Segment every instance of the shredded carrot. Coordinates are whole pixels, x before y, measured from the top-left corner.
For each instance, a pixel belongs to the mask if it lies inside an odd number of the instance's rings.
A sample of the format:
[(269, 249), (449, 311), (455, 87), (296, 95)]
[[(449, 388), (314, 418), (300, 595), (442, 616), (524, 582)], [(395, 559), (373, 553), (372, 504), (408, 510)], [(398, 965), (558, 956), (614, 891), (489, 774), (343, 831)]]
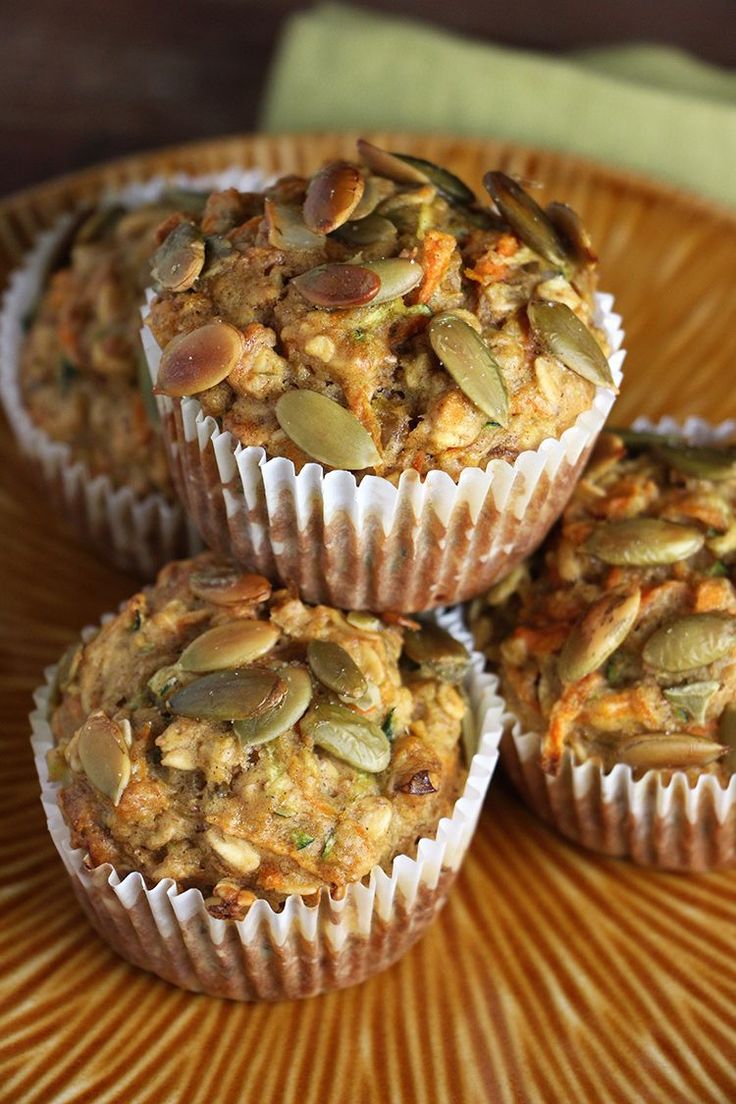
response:
[(456, 240), (452, 235), (436, 230), (428, 230), (422, 241), (417, 260), (425, 272), (422, 281), (412, 296), (411, 303), (427, 303), (439, 286), (448, 268), (452, 256), (456, 248)]
[(511, 257), (518, 251), (519, 243), (515, 236), (507, 233), (503, 233), (496, 244), (495, 250), (500, 256), (507, 257)]
[(727, 578), (712, 577), (699, 581), (697, 585), (694, 612), (725, 611), (733, 612), (734, 607), (734, 593), (732, 585)]
[(576, 682), (567, 685), (551, 712), (548, 729), (543, 740), (541, 761), (543, 769), (549, 773), (555, 773), (564, 749), (566, 737), (584, 706), (592, 690), (604, 683), (604, 679), (597, 671)]

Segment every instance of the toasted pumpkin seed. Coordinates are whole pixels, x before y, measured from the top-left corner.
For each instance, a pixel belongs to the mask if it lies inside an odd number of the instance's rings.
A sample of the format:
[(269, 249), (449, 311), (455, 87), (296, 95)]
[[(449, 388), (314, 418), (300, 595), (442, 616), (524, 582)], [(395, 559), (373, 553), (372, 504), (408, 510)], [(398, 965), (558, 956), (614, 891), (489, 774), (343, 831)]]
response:
[(719, 448), (681, 444), (673, 445), (665, 443), (657, 447), (658, 454), (672, 467), (684, 474), (695, 478), (721, 481), (736, 478), (736, 451), (732, 448)]
[(543, 210), (520, 185), (506, 174), (499, 171), (487, 172), (482, 181), (501, 214), (514, 232), (524, 243), (551, 263), (564, 271), (567, 267), (567, 256), (553, 224)]
[(659, 447), (663, 444), (672, 444), (677, 445), (678, 439), (672, 436), (667, 436), (651, 431), (607, 426), (607, 432), (620, 438), (629, 449), (635, 451), (640, 451)]
[(422, 266), (415, 261), (398, 257), (374, 261), (365, 263), (364, 267), (377, 275), (380, 280), (380, 289), (371, 301), (371, 307), (405, 295), (420, 283), (424, 274)]
[(206, 324), (188, 333), (178, 335), (169, 342), (162, 353), (155, 392), (175, 397), (196, 394), (216, 385), (226, 378), (237, 365), (243, 351), (243, 339), (240, 331), (228, 323), (217, 322)]
[(311, 669), (316, 678), (325, 686), (344, 698), (351, 700), (359, 699), (367, 690), (367, 682), (362, 672), (347, 651), (336, 642), (328, 640), (311, 640), (307, 647), (307, 658)]
[(205, 632), (189, 644), (180, 657), (180, 664), (184, 670), (197, 673), (239, 667), (269, 652), (279, 638), (279, 630), (269, 622), (255, 620), (237, 620), (226, 624), (219, 625)]
[(590, 606), (582, 617), (571, 629), (558, 658), (558, 675), (563, 682), (575, 682), (585, 677), (602, 666), (624, 641), (635, 623), (639, 611), (641, 596), (640, 590), (636, 588), (632, 590), (616, 590), (605, 594)]
[(688, 717), (697, 724), (701, 724), (705, 722), (708, 705), (713, 696), (718, 692), (720, 685), (717, 681), (703, 681), (668, 688), (664, 689), (663, 694), (673, 707), (684, 710)]
[(364, 177), (355, 165), (344, 161), (335, 161), (326, 165), (313, 176), (309, 183), (303, 207), (303, 220), (308, 229), (318, 234), (327, 234), (343, 224), (351, 215), (361, 199), (364, 189)]
[(262, 716), (236, 721), (233, 726), (234, 731), (245, 746), (261, 746), (282, 735), (295, 725), (306, 711), (312, 698), (312, 684), (310, 676), (304, 668), (296, 667), (284, 667), (278, 669), (278, 675), (286, 684), (287, 689), (284, 698), (274, 709)]
[(468, 323), (458, 316), (449, 312), (436, 315), (431, 321), (428, 328), (430, 342), (435, 353), (460, 388), (473, 403), (497, 425), (504, 427), (508, 424), (509, 416), (508, 394), (500, 367), (485, 342)]
[(648, 639), (643, 649), (643, 659), (651, 666), (666, 672), (679, 672), (706, 666), (724, 657), (736, 647), (736, 617), (716, 612), (704, 612), (682, 616), (656, 630)]
[(607, 358), (590, 330), (564, 303), (540, 301), (530, 304), (527, 311), (532, 330), (544, 349), (561, 360), (566, 367), (594, 384), (616, 388)]
[(567, 204), (559, 202), (552, 202), (546, 208), (547, 215), (564, 246), (567, 254), (575, 261), (582, 264), (593, 264), (597, 259), (589, 234), (577, 212)]
[(271, 583), (261, 575), (240, 572), (236, 567), (223, 566), (210, 568), (192, 572), (189, 579), (189, 588), (192, 594), (217, 606), (226, 606), (242, 603), (258, 604), (267, 600), (271, 594)]
[(643, 566), (674, 563), (688, 558), (696, 553), (704, 546), (705, 534), (698, 528), (654, 518), (641, 517), (602, 523), (598, 525), (587, 542), (587, 549), (607, 564), (626, 566)]
[(302, 249), (306, 250), (323, 249), (325, 241), (324, 235), (313, 232), (305, 225), (301, 208), (279, 203), (269, 197), (265, 201), (264, 214), (270, 244), (280, 249)]
[(403, 650), (406, 656), (418, 665), (422, 674), (455, 683), (460, 682), (468, 670), (470, 663), (470, 656), (464, 645), (443, 628), (431, 622), (424, 622), (419, 629), (406, 629), (403, 638)]
[(174, 714), (193, 718), (232, 721), (262, 716), (279, 705), (287, 691), (287, 684), (276, 672), (262, 668), (251, 667), (222, 670), (200, 677), (172, 694), (168, 700), (168, 707)]
[(418, 172), (424, 175), (425, 180), (435, 186), (438, 192), (449, 202), (462, 205), (474, 204), (476, 197), (463, 181), (445, 168), (427, 160), (406, 154), (393, 154)]
[(639, 770), (683, 769), (704, 767), (722, 757), (727, 749), (716, 742), (684, 734), (652, 733), (626, 740), (617, 745), (616, 752), (617, 760)]
[(426, 184), (428, 180), (427, 175), (399, 155), (386, 151), (362, 138), (358, 138), (357, 147), (360, 157), (372, 172), (401, 184), (412, 186)]
[(371, 175), (365, 179), (363, 194), (358, 204), (352, 213), (352, 220), (362, 220), (373, 213), (379, 204), (394, 193), (394, 184), (389, 180)]
[(199, 230), (187, 220), (178, 224), (168, 235), (153, 255), (151, 263), (151, 275), (163, 288), (177, 292), (189, 289), (195, 284), (203, 268), (205, 257), (205, 242)]
[(335, 231), (335, 237), (340, 241), (350, 246), (363, 247), (379, 245), (387, 250), (395, 247), (397, 241), (398, 233), (396, 226), (389, 219), (377, 214), (371, 214), (357, 221), (347, 221)]
[(77, 751), (82, 768), (90, 782), (117, 807), (130, 779), (131, 771), (131, 763), (126, 746), (127, 742), (121, 727), (105, 715), (101, 710), (87, 717), (79, 733)]
[(340, 263), (332, 263), (319, 266), (293, 278), (291, 282), (309, 302), (317, 306), (329, 309), (338, 309), (359, 306), (374, 300), (380, 288), (380, 278), (366, 266)]
[(343, 705), (329, 702), (319, 702), (306, 713), (301, 723), (302, 730), (311, 737), (315, 745), (322, 748), (352, 766), (373, 773), (379, 773), (389, 765), (391, 754), (391, 746), (386, 736), (378, 725)]
[(352, 413), (328, 397), (316, 392), (305, 390), (295, 390), (282, 395), (276, 405), (276, 416), (282, 429), (299, 448), (313, 459), (337, 469), (360, 470), (380, 464), (381, 458), (369, 433)]

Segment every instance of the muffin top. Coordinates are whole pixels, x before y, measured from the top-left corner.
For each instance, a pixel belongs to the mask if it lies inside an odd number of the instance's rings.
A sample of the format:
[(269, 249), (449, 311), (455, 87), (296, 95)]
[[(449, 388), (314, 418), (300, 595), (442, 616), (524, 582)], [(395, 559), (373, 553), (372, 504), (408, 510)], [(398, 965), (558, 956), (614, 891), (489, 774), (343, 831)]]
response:
[(308, 606), (284, 590), (273, 592), (264, 577), (246, 574), (210, 553), (165, 567), (155, 585), (135, 595), (85, 646), (76, 646), (62, 659), (50, 720), (56, 743), (48, 758), (51, 777), (62, 782), (59, 801), (75, 845), (87, 850), (92, 867), (109, 861), (121, 875), (136, 870), (151, 882), (171, 876), (180, 886), (200, 888), (215, 916), (238, 917), (259, 897), (277, 907), (289, 893), (308, 895), (359, 881), (378, 863), (387, 871), (396, 854), (414, 855), (419, 838), (432, 834), (459, 794), (466, 775), (459, 748), (465, 702), (456, 684), (467, 669), (468, 652), (445, 632), (401, 619)]
[(484, 466), (496, 457), (508, 460), (563, 432), (591, 404), (596, 384), (612, 385), (604, 335), (594, 325), (595, 254), (575, 213), (562, 203), (543, 209), (512, 179), (497, 171), (484, 178), (495, 207), (483, 206), (459, 178), (429, 162), (386, 152), (361, 140), (362, 165), (330, 161), (310, 179), (287, 176), (261, 194), (242, 194), (233, 189), (210, 196), (201, 220), (184, 212), (154, 257), (152, 271), (159, 290), (150, 307), (149, 326), (163, 351), (157, 389), (171, 396), (196, 395), (204, 410), (245, 445), (262, 446), (269, 456), (286, 456), (299, 468), (311, 459), (331, 468), (374, 473), (396, 481), (405, 470), (443, 470), (455, 478), (468, 466)]
[(172, 494), (148, 373), (140, 342), (140, 308), (150, 276), (149, 258), (157, 243), (156, 230), (184, 201), (196, 201), (197, 196), (176, 192), (159, 201), (131, 210), (115, 204), (83, 212), (60, 242), (48, 266), (45, 286), (30, 321), (21, 356), (20, 383), (24, 402), (32, 420), (53, 439), (70, 445), (74, 459), (84, 462), (93, 476), (107, 475), (116, 487), (130, 486), (139, 498), (156, 491)]
[(621, 430), (602, 435), (587, 469), (556, 529), (536, 557), (495, 586), (485, 602), (476, 602), (472, 614), (476, 639), (500, 670), (504, 695), (526, 730), (542, 733), (542, 764), (553, 773), (567, 747), (578, 762), (594, 758), (607, 770), (617, 763), (627, 763), (637, 772), (653, 769), (714, 773), (725, 779), (736, 771), (736, 596), (733, 583), (736, 564), (736, 449), (688, 446), (682, 439)]

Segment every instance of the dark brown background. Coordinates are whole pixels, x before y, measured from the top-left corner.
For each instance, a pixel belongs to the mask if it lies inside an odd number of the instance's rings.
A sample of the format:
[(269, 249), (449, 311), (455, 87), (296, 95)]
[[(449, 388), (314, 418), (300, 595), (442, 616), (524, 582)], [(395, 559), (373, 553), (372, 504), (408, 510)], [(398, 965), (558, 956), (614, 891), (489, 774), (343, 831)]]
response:
[[(289, 13), (310, 7), (306, 0), (116, 0), (0, 0), (0, 126), (5, 154), (0, 163), (0, 195), (62, 172), (140, 149), (255, 128), (269, 65), (280, 30)], [(736, 0), (395, 0), (361, 0), (363, 7), (423, 17), (478, 39), (552, 51), (636, 40), (656, 41), (680, 46), (720, 65), (736, 65)]]

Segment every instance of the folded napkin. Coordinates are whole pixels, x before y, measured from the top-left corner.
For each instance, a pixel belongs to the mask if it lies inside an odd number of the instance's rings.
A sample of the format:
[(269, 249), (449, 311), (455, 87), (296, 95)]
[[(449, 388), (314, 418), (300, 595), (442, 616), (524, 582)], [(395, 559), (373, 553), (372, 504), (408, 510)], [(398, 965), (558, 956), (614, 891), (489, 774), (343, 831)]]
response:
[(262, 123), (266, 131), (390, 129), (494, 137), (570, 152), (650, 174), (710, 197), (736, 205), (736, 74), (706, 65), (677, 50), (655, 46), (635, 46), (588, 51), (566, 56), (546, 56), (464, 39), (417, 22), (374, 14), (340, 5), (329, 4), (291, 18), (282, 37), (268, 87)]

